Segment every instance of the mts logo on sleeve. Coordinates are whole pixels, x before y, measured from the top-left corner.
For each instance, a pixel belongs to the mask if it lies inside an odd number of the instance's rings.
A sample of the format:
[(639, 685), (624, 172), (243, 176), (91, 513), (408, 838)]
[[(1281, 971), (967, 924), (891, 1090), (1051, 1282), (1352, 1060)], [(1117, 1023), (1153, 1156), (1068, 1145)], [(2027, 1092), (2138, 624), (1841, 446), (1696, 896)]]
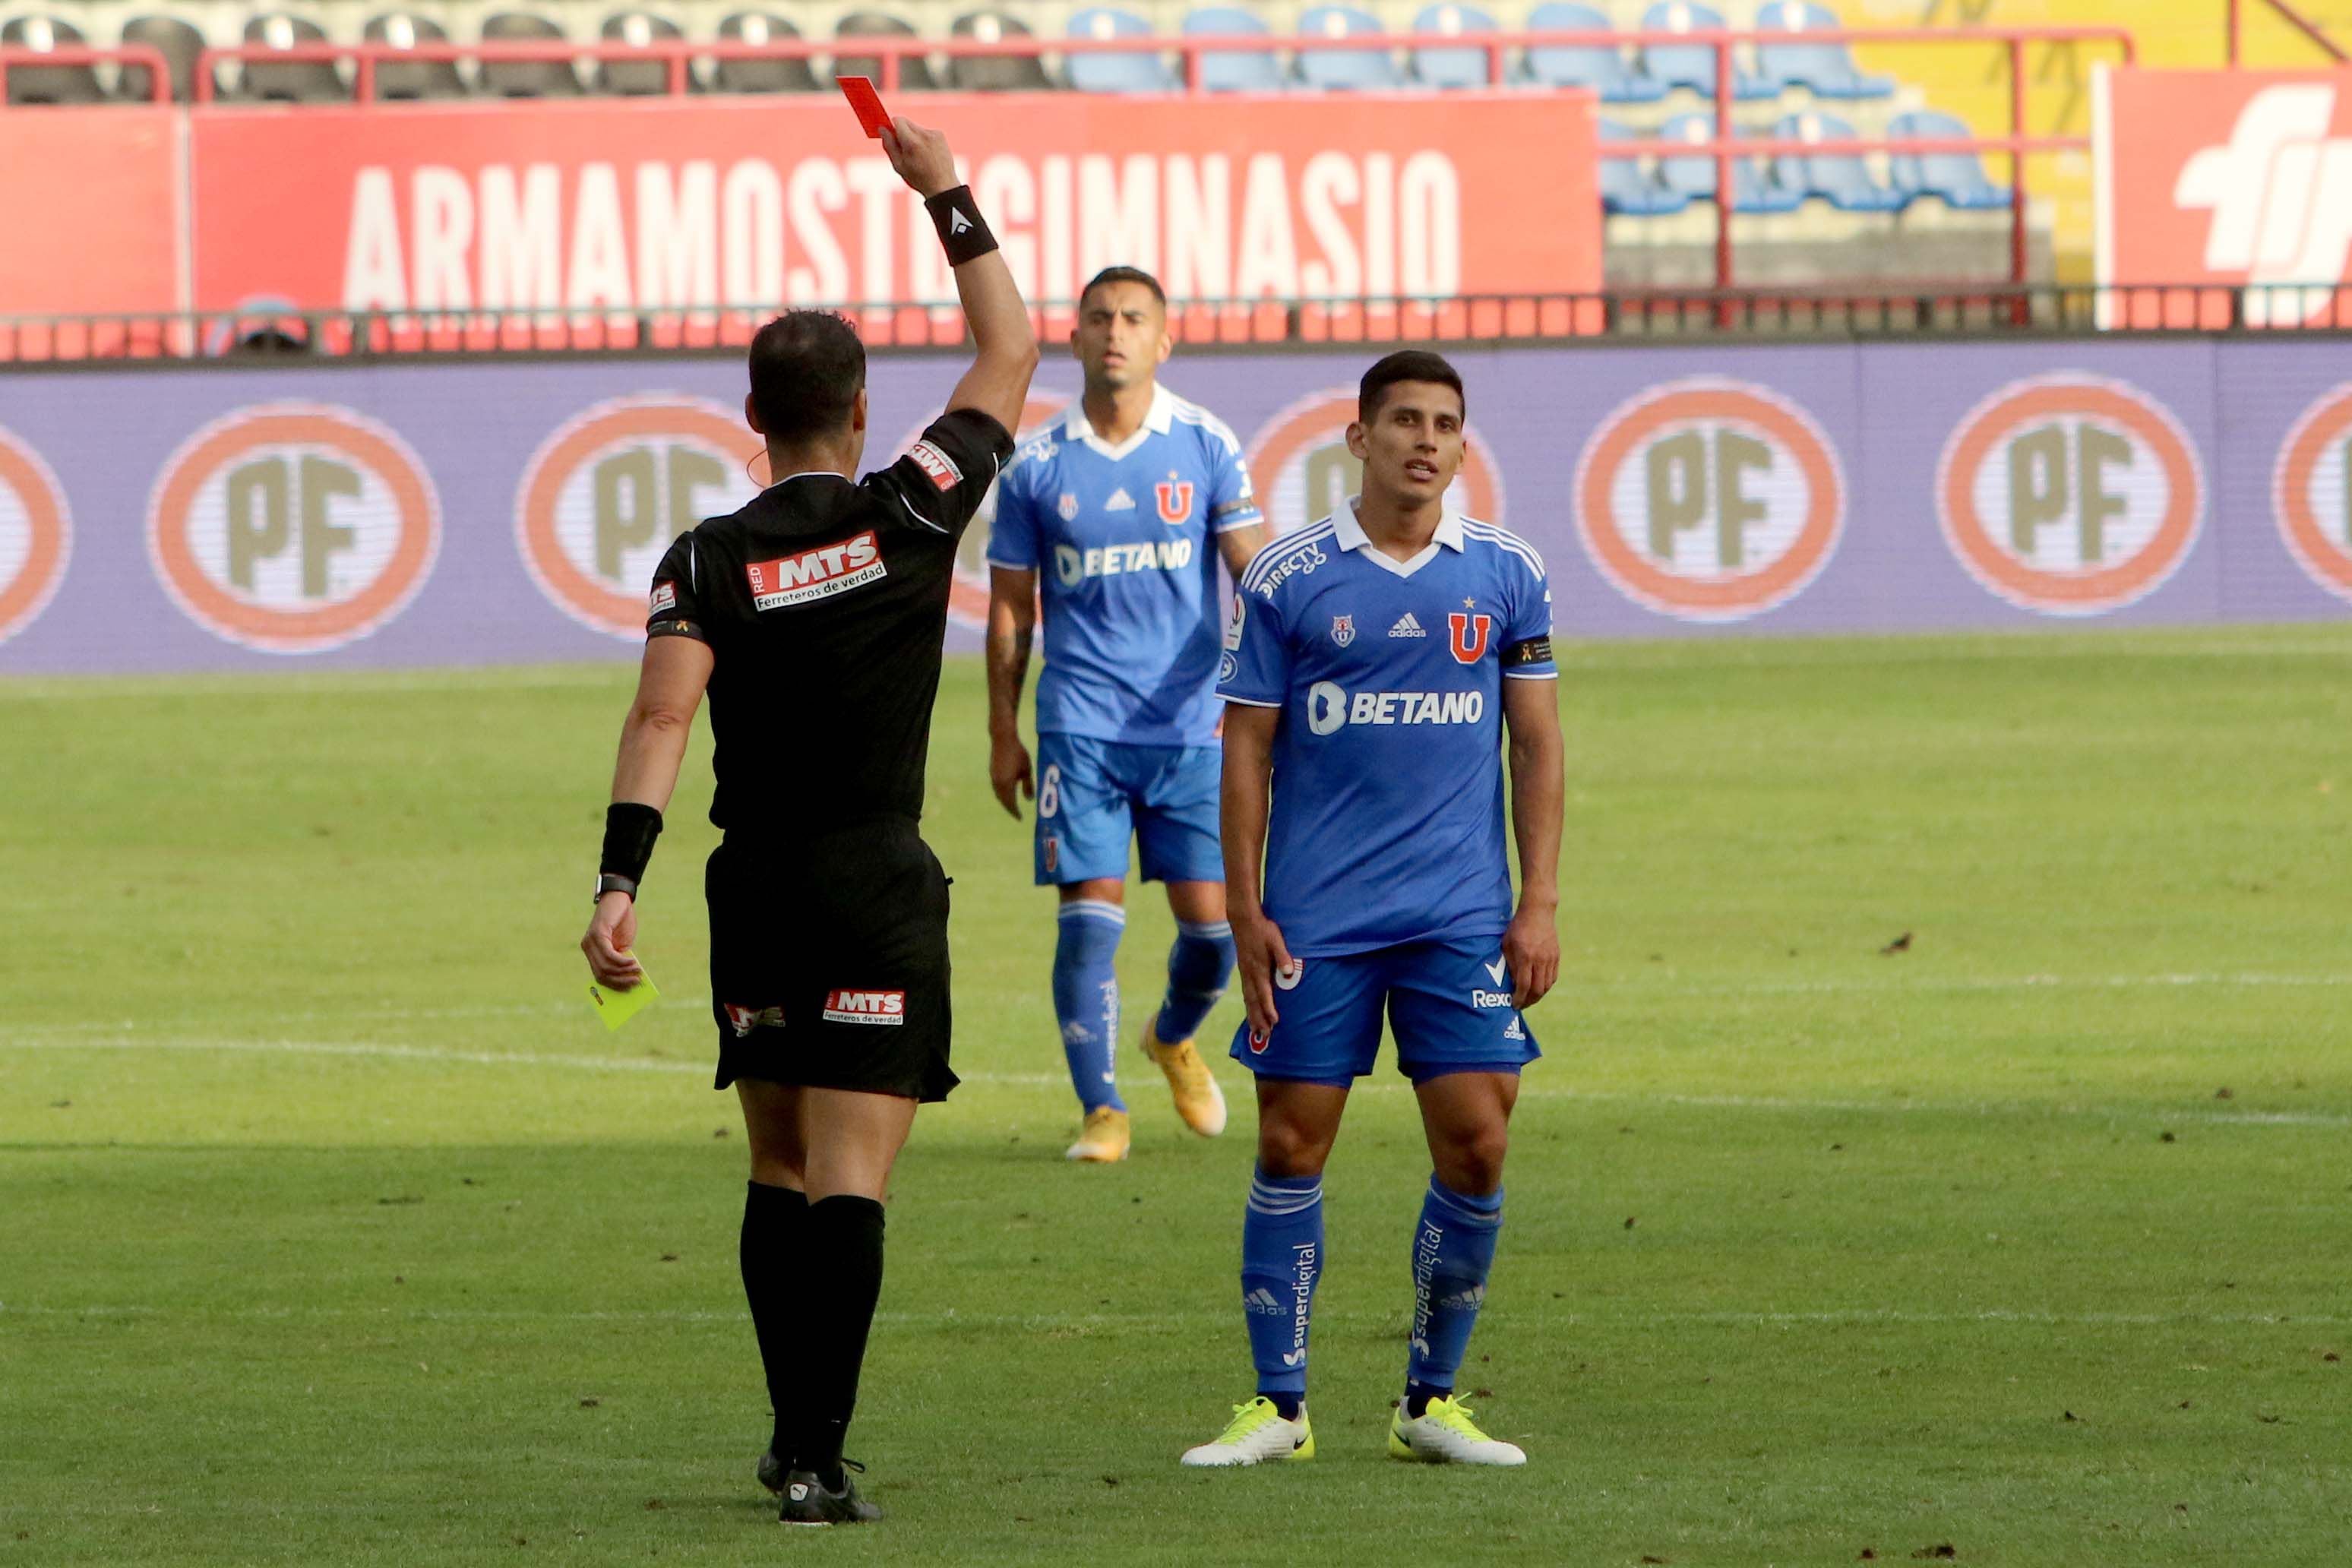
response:
[(761, 611), (822, 599), (877, 581), (887, 574), (874, 531), (868, 529), (845, 541), (790, 556), (747, 564), (746, 571), (755, 607)]
[(947, 454), (929, 440), (919, 440), (908, 448), (908, 455), (929, 477), (936, 488), (943, 492), (951, 490), (961, 481), (962, 476), (960, 468)]
[(901, 1026), (905, 1021), (906, 995), (904, 990), (869, 991), (835, 989), (828, 993), (822, 1016), (826, 1021), (856, 1025)]

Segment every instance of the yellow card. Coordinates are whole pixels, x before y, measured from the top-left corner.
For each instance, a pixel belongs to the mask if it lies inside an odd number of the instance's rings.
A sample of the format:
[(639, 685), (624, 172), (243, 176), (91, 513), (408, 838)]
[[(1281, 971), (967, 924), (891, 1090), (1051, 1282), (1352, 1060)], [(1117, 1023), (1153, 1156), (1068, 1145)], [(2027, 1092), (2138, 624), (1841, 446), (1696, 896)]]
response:
[(647, 973), (636, 985), (626, 990), (611, 990), (592, 982), (588, 988), (588, 996), (608, 1030), (617, 1030), (652, 1002), (658, 998), (659, 994)]

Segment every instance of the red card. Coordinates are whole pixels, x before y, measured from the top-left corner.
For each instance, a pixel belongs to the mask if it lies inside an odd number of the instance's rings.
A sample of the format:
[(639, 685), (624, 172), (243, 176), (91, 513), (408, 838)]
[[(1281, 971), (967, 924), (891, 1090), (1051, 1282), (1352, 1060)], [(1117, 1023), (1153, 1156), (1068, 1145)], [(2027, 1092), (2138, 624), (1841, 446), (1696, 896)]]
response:
[(871, 79), (852, 76), (835, 79), (856, 116), (866, 137), (878, 139), (890, 121), (890, 117), (884, 107)]

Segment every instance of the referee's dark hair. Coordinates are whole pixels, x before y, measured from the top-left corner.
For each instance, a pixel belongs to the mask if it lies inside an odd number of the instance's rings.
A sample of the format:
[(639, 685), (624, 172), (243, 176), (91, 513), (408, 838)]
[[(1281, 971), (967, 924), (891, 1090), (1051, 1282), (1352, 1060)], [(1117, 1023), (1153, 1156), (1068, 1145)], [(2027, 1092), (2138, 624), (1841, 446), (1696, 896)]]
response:
[(1466, 418), (1466, 397), (1461, 377), (1446, 359), (1435, 353), (1423, 350), (1406, 350), (1390, 353), (1373, 364), (1360, 381), (1358, 421), (1369, 422), (1378, 411), (1388, 387), (1402, 383), (1427, 383), (1450, 386), (1462, 400)]
[(1150, 273), (1134, 267), (1120, 265), (1104, 268), (1092, 278), (1081, 291), (1078, 305), (1082, 310), (1087, 300), (1096, 289), (1116, 283), (1139, 284), (1149, 291), (1164, 313), (1167, 307), (1167, 298), (1160, 283)]
[(846, 319), (827, 310), (793, 310), (769, 321), (755, 334), (749, 350), (751, 398), (766, 437), (786, 444), (835, 431), (849, 423), (856, 396), (866, 383), (866, 353), (861, 341)]

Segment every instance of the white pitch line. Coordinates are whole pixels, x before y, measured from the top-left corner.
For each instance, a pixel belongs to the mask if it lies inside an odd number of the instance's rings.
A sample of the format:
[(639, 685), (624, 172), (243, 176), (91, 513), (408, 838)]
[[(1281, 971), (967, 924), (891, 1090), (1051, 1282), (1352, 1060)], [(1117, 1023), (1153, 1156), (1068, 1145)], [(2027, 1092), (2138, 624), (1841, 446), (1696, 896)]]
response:
[[(2339, 1314), (2103, 1312), (2064, 1313), (2035, 1309), (1996, 1308), (1950, 1313), (1861, 1307), (1802, 1311), (1733, 1310), (1600, 1314), (1510, 1308), (1490, 1300), (1487, 1311), (1531, 1326), (1642, 1328), (1666, 1325), (1774, 1328), (1887, 1325), (1921, 1326), (2002, 1323), (2031, 1327), (2352, 1327), (2352, 1318)], [(658, 1323), (737, 1325), (749, 1320), (742, 1310), (646, 1309), (556, 1311), (528, 1310), (248, 1305), (220, 1310), (142, 1304), (0, 1304), (0, 1317), (194, 1319), (372, 1321), (433, 1323)], [(1089, 1312), (976, 1313), (951, 1309), (939, 1311), (884, 1310), (875, 1314), (877, 1323), (915, 1327), (1038, 1330), (1091, 1328), (1163, 1331), (1228, 1321), (1231, 1314), (1222, 1309), (1141, 1313)], [(1388, 1321), (1394, 1314), (1378, 1308), (1345, 1309), (1325, 1305), (1316, 1311), (1324, 1325)]]
[[(2352, 1115), (2334, 1112), (2218, 1110), (2198, 1106), (2108, 1105), (2026, 1101), (1960, 1101), (1923, 1099), (1873, 1100), (1597, 1090), (1548, 1086), (1538, 1081), (1523, 1089), (1520, 1098), (1610, 1104), (1659, 1104), (1706, 1109), (1797, 1113), (2090, 1117), (2183, 1124), (2312, 1127), (2352, 1127)], [(110, 1037), (0, 1040), (0, 1049), (71, 1052), (102, 1050), (331, 1057), (601, 1072), (707, 1075), (712, 1069), (703, 1061), (655, 1058), (470, 1050), (367, 1042), (335, 1042), (290, 1039), (233, 1039), (133, 1034)], [(963, 1082), (979, 1086), (1066, 1087), (1066, 1076), (1056, 1073), (1004, 1073), (975, 1070), (960, 1075)], [(1385, 1078), (1360, 1083), (1356, 1093), (1393, 1094), (1407, 1092), (1409, 1086)]]
[[(2352, 974), (2286, 974), (2254, 973), (2178, 973), (2139, 975), (2068, 976), (2047, 974), (1897, 980), (1646, 983), (1565, 981), (1553, 995), (1559, 1004), (1572, 1006), (1578, 997), (1604, 997), (1612, 1001), (1656, 996), (1730, 997), (1762, 995), (1901, 994), (2082, 989), (2173, 989), (2216, 987), (2333, 989), (2352, 986)], [(254, 1021), (265, 1028), (325, 1022), (425, 1022), (483, 1018), (576, 1016), (578, 1003), (551, 1001), (422, 1008), (395, 1006), (314, 1009), (268, 1015)], [(125, 1018), (40, 1026), (39, 1035), (134, 1035), (142, 1029), (138, 1020)], [(673, 994), (653, 1003), (652, 1010), (708, 1011), (709, 996)]]

